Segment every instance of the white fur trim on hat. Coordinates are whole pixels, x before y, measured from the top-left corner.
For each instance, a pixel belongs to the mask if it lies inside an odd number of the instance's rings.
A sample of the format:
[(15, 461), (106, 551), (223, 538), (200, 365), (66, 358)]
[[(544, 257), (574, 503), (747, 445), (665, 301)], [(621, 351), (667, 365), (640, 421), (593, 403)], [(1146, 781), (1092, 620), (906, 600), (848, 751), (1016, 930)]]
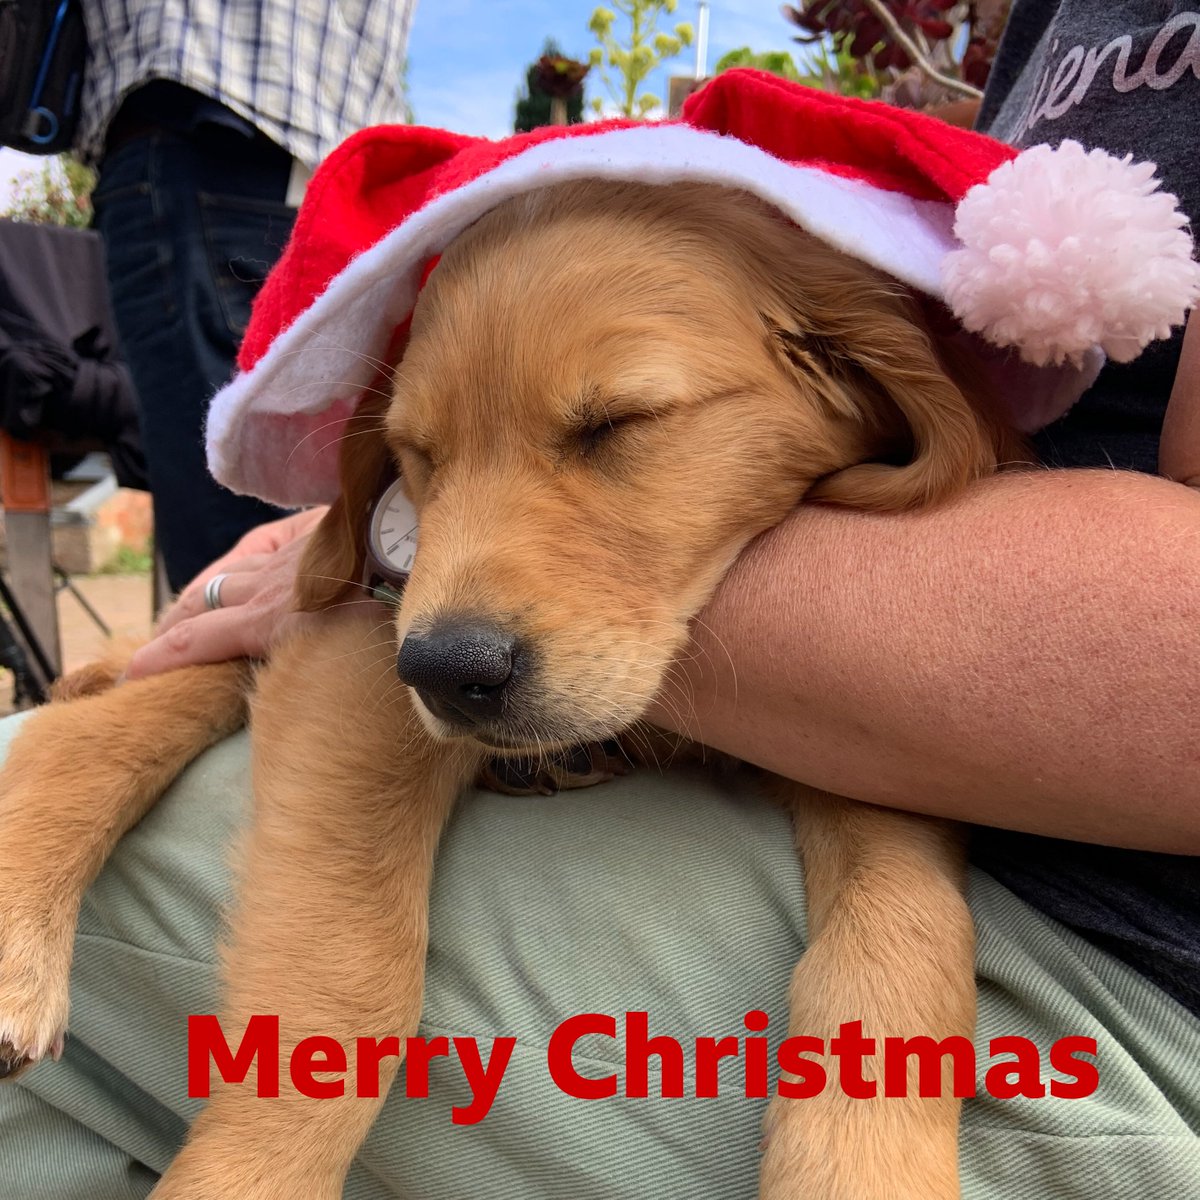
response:
[(954, 232), (964, 245), (947, 256), (944, 266), (945, 298), (966, 327), (998, 345), (1017, 347), (1026, 360), (1036, 364), (1080, 362), (1085, 353), (1098, 345), (1113, 361), (1131, 361), (1152, 339), (1166, 338), (1200, 296), (1200, 265), (1192, 259), (1192, 242), (1174, 196), (1160, 191), (1154, 164), (1138, 163), (1065, 140), (1059, 147), (1036, 146), (994, 170), (986, 182), (971, 189), (959, 204)]
[[(738, 188), (759, 196), (814, 235), (920, 291), (944, 299), (942, 263), (956, 246), (951, 203), (918, 199), (814, 167), (792, 165), (735, 138), (676, 124), (649, 125), (541, 142), (504, 161), (484, 175), (433, 200), (352, 261), (272, 345), (256, 365), (217, 394), (208, 413), (207, 439), (210, 470), (226, 487), (287, 506), (330, 502), (338, 493), (336, 445), (363, 389), (370, 385), (394, 332), (415, 306), (423, 266), (472, 223), (508, 198), (556, 183), (582, 178), (619, 179), (660, 185), (693, 180)], [(1027, 428), (1061, 414), (1093, 379), (1100, 360), (1094, 352), (1083, 366), (1043, 371), (1022, 395), (1018, 423)]]
[(337, 494), (335, 444), (350, 404), (371, 381), (393, 331), (414, 307), (423, 266), (474, 221), (510, 197), (555, 183), (582, 178), (620, 179), (661, 184), (695, 180), (739, 188), (760, 196), (819, 237), (924, 292), (940, 296), (940, 262), (953, 245), (951, 205), (914, 199), (814, 168), (793, 166), (741, 141), (684, 126), (663, 123), (541, 143), (505, 161), (480, 178), (435, 199), (354, 260), (331, 283), (325, 292), (276, 340), (253, 370), (237, 378), (214, 398), (208, 418), (207, 436), (210, 470), (225, 486), (285, 505), (325, 502)]

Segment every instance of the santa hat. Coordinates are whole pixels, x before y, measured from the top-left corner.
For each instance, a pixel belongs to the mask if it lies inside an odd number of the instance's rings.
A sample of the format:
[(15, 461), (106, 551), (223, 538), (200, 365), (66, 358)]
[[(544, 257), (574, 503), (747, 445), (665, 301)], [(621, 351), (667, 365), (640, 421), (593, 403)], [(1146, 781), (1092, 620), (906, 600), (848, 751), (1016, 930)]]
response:
[(588, 178), (663, 184), (695, 180), (742, 189), (765, 199), (802, 228), (910, 286), (941, 300), (974, 335), (982, 370), (1008, 372), (1014, 422), (1029, 432), (1060, 416), (1094, 379), (1105, 355), (1124, 362), (1179, 323), (1200, 294), (1200, 269), (1175, 198), (1159, 191), (1152, 166), (1066, 143), (1021, 151), (911, 111), (835, 96), (757, 72), (735, 71), (719, 76), (689, 100), (680, 120), (655, 123), (620, 121), (543, 129), (495, 142), (420, 127), (390, 126), (364, 130), (331, 154), (313, 178), (285, 253), (259, 293), (239, 357), (240, 374), (212, 401), (207, 430), (210, 468), (231, 489), (285, 505), (327, 502), (338, 493), (336, 449), (345, 422), (389, 355), (396, 333), (411, 315), (427, 266), (462, 231), (507, 198), (555, 183)]

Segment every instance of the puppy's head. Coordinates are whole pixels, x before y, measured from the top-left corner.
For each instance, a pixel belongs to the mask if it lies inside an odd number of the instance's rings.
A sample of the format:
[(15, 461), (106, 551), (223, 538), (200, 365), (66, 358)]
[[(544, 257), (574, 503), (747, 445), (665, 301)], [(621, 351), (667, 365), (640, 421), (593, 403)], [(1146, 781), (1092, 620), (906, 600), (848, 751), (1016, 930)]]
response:
[[(448, 248), (421, 294), (390, 404), (365, 408), (344, 444), (345, 495), (315, 539), (303, 572), (311, 578), (355, 578), (364, 511), (387, 455), (394, 457), (420, 518), (419, 550), (397, 619), (399, 676), (413, 688), (432, 730), (506, 748), (541, 747), (603, 737), (635, 721), (653, 698), (696, 613), (746, 542), (782, 519), (803, 497), (874, 509), (909, 507), (940, 500), (996, 465), (996, 443), (987, 421), (946, 374), (916, 301), (900, 286), (815, 240), (745, 194), (702, 186), (658, 187), (587, 182), (559, 186), (508, 202), (478, 222)], [(301, 590), (307, 608), (327, 603), (332, 596), (315, 582)]]

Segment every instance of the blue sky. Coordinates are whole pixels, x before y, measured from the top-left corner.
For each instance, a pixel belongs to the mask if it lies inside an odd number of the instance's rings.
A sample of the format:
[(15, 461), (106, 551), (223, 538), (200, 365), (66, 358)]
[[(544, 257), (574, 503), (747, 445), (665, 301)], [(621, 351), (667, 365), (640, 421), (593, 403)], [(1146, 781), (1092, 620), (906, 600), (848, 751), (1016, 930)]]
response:
[[(596, 42), (586, 27), (598, 0), (419, 0), (409, 43), (409, 74), (410, 96), (416, 120), (421, 124), (451, 128), (459, 132), (496, 137), (511, 132), (516, 93), (523, 83), (525, 67), (537, 57), (546, 37), (554, 37), (566, 54), (583, 59)], [(714, 0), (710, 5), (709, 68), (729, 50), (746, 44), (756, 51), (789, 49), (792, 27), (780, 16), (778, 0)], [(696, 60), (690, 47), (669, 64), (671, 74), (691, 74)], [(681, 0), (671, 21), (696, 22), (696, 0)], [(645, 88), (665, 99), (665, 70), (658, 71)], [(602, 93), (589, 85), (588, 96)]]

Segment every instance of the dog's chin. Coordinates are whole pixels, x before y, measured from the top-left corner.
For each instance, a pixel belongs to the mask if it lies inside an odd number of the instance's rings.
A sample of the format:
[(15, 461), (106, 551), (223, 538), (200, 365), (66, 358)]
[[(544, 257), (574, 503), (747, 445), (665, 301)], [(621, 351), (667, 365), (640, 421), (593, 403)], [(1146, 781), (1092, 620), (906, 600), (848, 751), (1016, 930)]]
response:
[(550, 753), (566, 748), (576, 743), (572, 740), (550, 738), (552, 737), (518, 740), (476, 731), (468, 735), (488, 749), (505, 756), (520, 756), (537, 753)]
[(407, 688), (418, 716), (429, 734), (439, 740), (461, 740), (477, 736), (477, 732), (445, 720), (432, 712), (422, 700), (416, 689)]
[(516, 723), (504, 718), (481, 722), (468, 726), (448, 721), (431, 711), (414, 688), (409, 691), (419, 717), (428, 732), (439, 740), (473, 740), (491, 751), (506, 755), (553, 752), (586, 743), (602, 741), (616, 736), (636, 722), (639, 714), (631, 714), (628, 719), (618, 724), (581, 719), (557, 727), (550, 721), (523, 719), (515, 729)]

